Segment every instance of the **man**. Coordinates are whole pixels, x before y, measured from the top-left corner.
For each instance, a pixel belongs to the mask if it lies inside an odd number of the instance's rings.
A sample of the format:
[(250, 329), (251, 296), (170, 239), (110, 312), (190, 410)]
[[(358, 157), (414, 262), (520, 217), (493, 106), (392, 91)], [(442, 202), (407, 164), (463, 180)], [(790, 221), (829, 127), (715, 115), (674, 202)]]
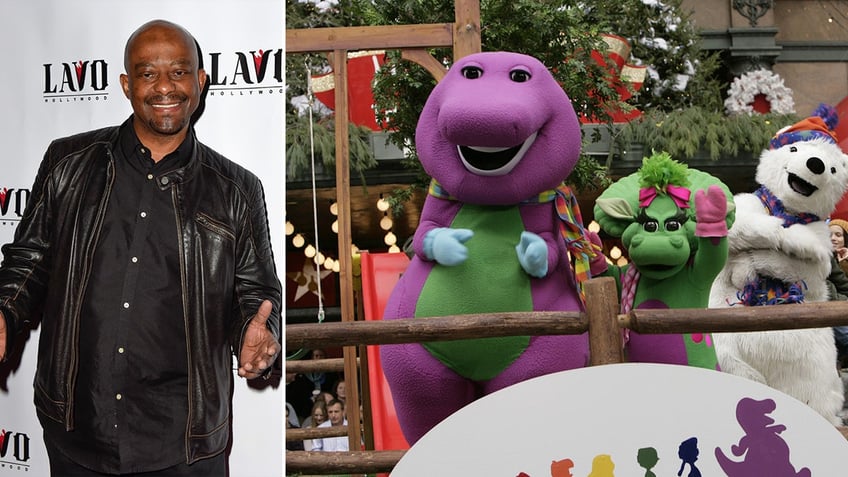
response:
[(120, 84), (134, 111), (124, 124), (57, 140), (49, 146), (34, 183), (31, 196), (12, 242), (2, 247), (3, 261), (0, 265), (0, 360), (4, 359), (15, 333), (40, 320), (41, 329), (35, 385), (35, 402), (54, 476), (120, 474), (226, 476), (226, 452), (229, 436), (233, 354), (238, 357), (238, 375), (253, 379), (270, 370), (279, 353), (281, 289), (272, 257), (262, 186), (256, 177), (198, 141), (190, 122), (207, 79), (199, 64), (197, 42), (182, 26), (156, 19), (139, 27), (127, 41)]
[[(340, 426), (347, 425), (347, 421), (345, 417), (345, 412), (344, 403), (337, 399), (332, 399), (327, 406), (327, 410), (328, 420), (317, 426), (320, 428), (325, 428), (333, 426)], [(313, 451), (349, 451), (349, 440), (348, 436), (337, 437), (321, 438), (313, 440)]]

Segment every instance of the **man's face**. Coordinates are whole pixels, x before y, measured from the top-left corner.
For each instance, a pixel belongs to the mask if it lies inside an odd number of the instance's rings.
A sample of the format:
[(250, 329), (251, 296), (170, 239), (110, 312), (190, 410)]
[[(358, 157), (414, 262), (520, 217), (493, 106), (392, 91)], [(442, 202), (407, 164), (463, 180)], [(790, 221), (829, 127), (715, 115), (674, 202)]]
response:
[(338, 403), (328, 407), (328, 417), (330, 421), (332, 426), (337, 426), (343, 424), (343, 410), (341, 404)]
[(198, 107), (203, 86), (206, 80), (205, 71), (198, 69), (197, 49), (193, 41), (179, 30), (162, 26), (155, 26), (140, 33), (132, 42), (128, 51), (126, 64), (127, 72), (120, 77), (122, 87), (125, 94), (130, 101), (135, 115), (134, 124), (140, 139), (171, 136), (185, 132), (192, 114)]

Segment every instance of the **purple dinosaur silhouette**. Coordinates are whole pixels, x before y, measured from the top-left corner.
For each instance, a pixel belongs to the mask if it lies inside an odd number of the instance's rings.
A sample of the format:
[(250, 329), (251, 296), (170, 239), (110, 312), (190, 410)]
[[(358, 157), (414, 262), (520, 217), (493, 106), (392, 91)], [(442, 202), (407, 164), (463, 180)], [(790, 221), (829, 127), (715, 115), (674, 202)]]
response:
[(811, 471), (805, 467), (797, 472), (789, 460), (790, 448), (779, 435), (787, 427), (781, 424), (775, 425), (773, 419), (768, 415), (776, 409), (776, 403), (771, 399), (757, 400), (746, 397), (738, 402), (736, 410), (737, 421), (746, 433), (737, 444), (731, 446), (732, 455), (743, 458), (739, 462), (727, 457), (718, 446), (715, 450), (715, 456), (720, 466), (728, 477), (748, 477), (758, 475), (773, 477), (811, 477)]

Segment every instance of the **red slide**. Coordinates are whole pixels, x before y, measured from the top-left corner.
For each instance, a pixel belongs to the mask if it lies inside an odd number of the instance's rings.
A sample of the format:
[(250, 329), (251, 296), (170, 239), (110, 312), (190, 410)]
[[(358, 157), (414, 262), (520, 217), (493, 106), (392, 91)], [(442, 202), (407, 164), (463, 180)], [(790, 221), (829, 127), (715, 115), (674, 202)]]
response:
[[(370, 394), (375, 450), (405, 450), (410, 448), (402, 433), (397, 418), (390, 391), (381, 367), (379, 346), (373, 345), (367, 347), (368, 369), (370, 385)], [(363, 302), (365, 320), (381, 320), (388, 299), (397, 281), (410, 262), (404, 253), (376, 253), (360, 252)]]

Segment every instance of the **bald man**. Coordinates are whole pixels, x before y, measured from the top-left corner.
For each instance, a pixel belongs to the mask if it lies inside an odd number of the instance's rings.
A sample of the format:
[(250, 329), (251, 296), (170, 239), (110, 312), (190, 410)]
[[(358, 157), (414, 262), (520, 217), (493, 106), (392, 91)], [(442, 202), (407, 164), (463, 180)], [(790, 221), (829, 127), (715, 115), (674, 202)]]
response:
[(279, 354), (281, 290), (272, 255), (262, 186), (257, 177), (201, 143), (195, 135), (191, 119), (201, 102), (207, 74), (199, 65), (197, 41), (182, 26), (156, 19), (139, 27), (127, 40), (121, 86), (132, 107), (132, 114), (123, 124), (55, 140), (48, 147), (33, 186), (32, 195), (11, 243), (2, 246), (3, 261), (0, 265), (0, 360), (5, 359), (15, 334), (40, 321), (41, 328), (35, 384), (35, 403), (49, 456), (52, 475), (227, 476), (226, 448), (229, 442), (233, 355), (238, 359), (238, 375), (250, 379), (266, 375)]

